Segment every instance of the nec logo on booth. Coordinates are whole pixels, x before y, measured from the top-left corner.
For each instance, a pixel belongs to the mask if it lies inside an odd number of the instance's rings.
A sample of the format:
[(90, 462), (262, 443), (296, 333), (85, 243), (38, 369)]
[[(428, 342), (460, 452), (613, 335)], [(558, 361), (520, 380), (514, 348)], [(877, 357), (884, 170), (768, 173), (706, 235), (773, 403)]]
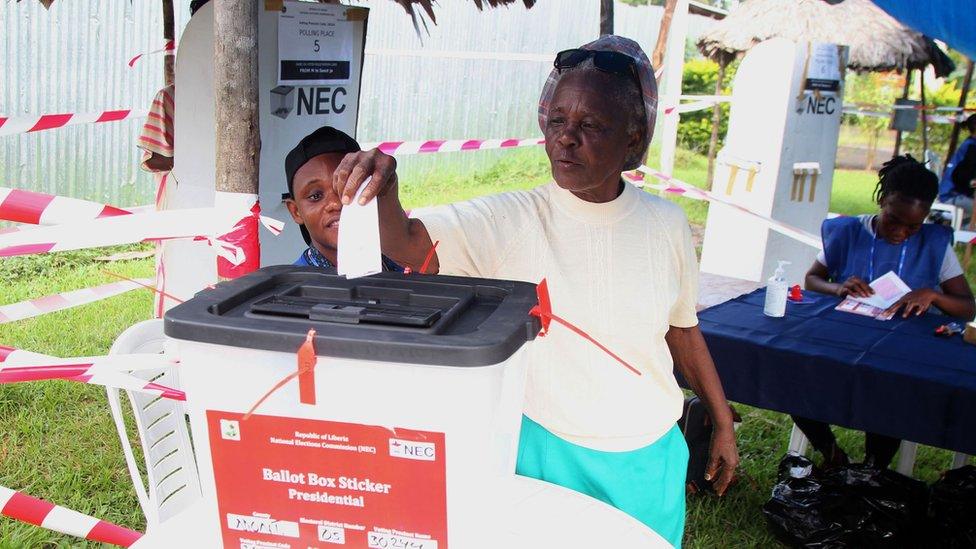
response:
[(435, 443), (420, 442), (391, 438), (389, 441), (389, 456), (409, 459), (429, 461), (434, 461), (436, 458)]

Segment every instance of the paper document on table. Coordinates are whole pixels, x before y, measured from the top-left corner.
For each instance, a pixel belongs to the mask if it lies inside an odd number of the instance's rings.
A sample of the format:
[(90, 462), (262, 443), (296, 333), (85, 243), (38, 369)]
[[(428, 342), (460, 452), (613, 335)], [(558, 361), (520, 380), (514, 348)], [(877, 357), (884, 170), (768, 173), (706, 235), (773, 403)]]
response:
[(852, 298), (856, 301), (882, 309), (886, 309), (890, 307), (902, 297), (912, 290), (905, 283), (894, 271), (890, 271), (870, 283), (870, 287), (874, 290), (874, 294), (865, 298)]
[(381, 272), (382, 268), (377, 202), (376, 197), (365, 205), (359, 205), (359, 198), (371, 179), (367, 178), (362, 184), (350, 204), (343, 206), (340, 216), (338, 234), (337, 257), (337, 273), (351, 279)]
[(881, 321), (889, 320), (893, 317), (893, 313), (886, 313), (886, 308), (877, 307), (863, 303), (854, 298), (848, 296), (835, 308), (836, 310), (871, 317)]

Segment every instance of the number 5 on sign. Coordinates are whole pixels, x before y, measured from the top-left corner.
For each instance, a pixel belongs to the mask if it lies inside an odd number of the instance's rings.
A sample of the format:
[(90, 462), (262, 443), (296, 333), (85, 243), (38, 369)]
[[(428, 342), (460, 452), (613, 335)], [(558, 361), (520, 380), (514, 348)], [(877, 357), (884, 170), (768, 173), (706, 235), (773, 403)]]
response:
[(339, 5), (285, 1), (278, 16), (278, 85), (298, 86), (342, 83), (350, 80), (354, 41), (353, 22), (347, 20), (347, 7)]

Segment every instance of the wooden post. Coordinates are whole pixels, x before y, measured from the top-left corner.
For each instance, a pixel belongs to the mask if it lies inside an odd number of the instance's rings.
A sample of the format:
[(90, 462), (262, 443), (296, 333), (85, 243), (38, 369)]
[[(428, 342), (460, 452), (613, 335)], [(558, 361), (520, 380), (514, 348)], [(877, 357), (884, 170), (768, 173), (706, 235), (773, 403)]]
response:
[(921, 105), (922, 109), (920, 114), (922, 126), (923, 148), (921, 162), (925, 163), (928, 150), (928, 132), (927, 127), (926, 94), (925, 86), (924, 69), (920, 69), (920, 91)]
[[(715, 157), (717, 153), (717, 144), (719, 135), (721, 118), (721, 103), (717, 102), (713, 105), (712, 122), (712, 126), (707, 155), (707, 177), (706, 181), (711, 189), (714, 172)], [(725, 74), (728, 63), (726, 55), (722, 55), (719, 60), (719, 65), (714, 93), (717, 96), (722, 94)]]
[(656, 69), (660, 68), (664, 61), (664, 57), (667, 47), (667, 41), (674, 13), (676, 8), (677, 0), (666, 0), (665, 7), (659, 29), (659, 33), (656, 44), (651, 57), (652, 66)]
[[(965, 117), (965, 111), (960, 111), (956, 122), (953, 127), (944, 166), (948, 166), (958, 144), (958, 140), (963, 121)], [(974, 61), (971, 59), (968, 61), (958, 106), (961, 109), (965, 107), (967, 100), (974, 71)]]
[[(175, 42), (175, 30), (173, 0), (162, 0), (163, 30), (164, 43)], [(174, 84), (174, 70), (175, 50), (172, 52), (164, 52), (164, 82), (166, 86)]]
[(613, 0), (601, 0), (600, 25), (600, 36), (614, 34), (614, 15)]
[(260, 143), (259, 124), (257, 28), (259, 2), (252, 0), (222, 0), (214, 2), (214, 67), (216, 143), (216, 191), (258, 194), (258, 185)]
[[(905, 81), (902, 98), (906, 99), (908, 98), (911, 81), (911, 69), (906, 69)], [(893, 154), (893, 157), (899, 156), (900, 152), (902, 140), (902, 131), (898, 130), (896, 133), (896, 137)]]
[[(664, 83), (661, 106), (665, 109), (680, 104), (680, 97), (682, 90), (682, 84), (685, 48), (689, 13), (689, 0), (668, 0), (674, 2), (673, 14), (667, 29), (667, 37), (663, 63), (664, 71)], [(679, 118), (676, 114), (660, 116), (661, 123), (660, 138), (661, 136), (660, 170), (668, 175), (673, 173)]]

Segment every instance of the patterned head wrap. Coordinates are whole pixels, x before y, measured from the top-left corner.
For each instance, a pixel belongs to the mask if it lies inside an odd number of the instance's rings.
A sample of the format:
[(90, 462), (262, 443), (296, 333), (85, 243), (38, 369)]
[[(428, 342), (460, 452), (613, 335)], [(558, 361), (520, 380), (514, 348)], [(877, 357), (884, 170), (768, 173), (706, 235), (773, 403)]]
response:
[[(653, 68), (648, 58), (638, 43), (630, 39), (614, 35), (606, 35), (581, 47), (581, 49), (596, 51), (614, 51), (627, 55), (635, 60), (635, 66), (641, 87), (646, 117), (647, 142), (650, 142), (655, 126), (658, 99), (657, 86)], [(561, 74), (554, 68), (551, 72), (543, 88), (540, 98), (538, 112), (539, 127), (545, 132), (549, 107)]]

